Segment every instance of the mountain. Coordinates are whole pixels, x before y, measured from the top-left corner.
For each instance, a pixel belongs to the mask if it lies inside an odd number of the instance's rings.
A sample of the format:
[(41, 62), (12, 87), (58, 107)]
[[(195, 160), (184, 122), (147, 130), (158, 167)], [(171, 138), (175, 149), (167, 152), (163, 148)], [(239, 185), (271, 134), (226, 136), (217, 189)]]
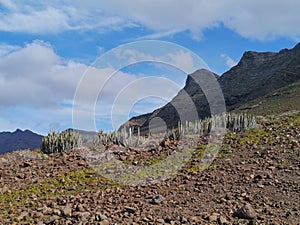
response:
[(237, 108), (236, 111), (245, 111), (255, 115), (262, 115), (267, 116), (265, 115), (281, 114), (300, 109), (300, 81), (298, 81), (279, 89), (277, 89), (265, 95), (247, 103)]
[(13, 151), (16, 150), (33, 149), (40, 148), (43, 136), (32, 132), (33, 131), (27, 130), (23, 131), (19, 129), (15, 130), (17, 131), (11, 132), (0, 132), (0, 154)]
[[(168, 127), (177, 126), (178, 121), (193, 120), (197, 117), (191, 114), (196, 111), (199, 118), (204, 118), (216, 113), (221, 112), (221, 107), (217, 107), (216, 112), (211, 112), (209, 102), (217, 106), (222, 104), (222, 99), (216, 97), (219, 90), (215, 87), (214, 82), (218, 82), (222, 91), (226, 105), (227, 111), (237, 110), (243, 108), (242, 106), (277, 90), (292, 84), (300, 80), (300, 42), (292, 49), (284, 49), (278, 52), (258, 52), (248, 51), (244, 53), (239, 63), (221, 76), (218, 76), (209, 71), (203, 69), (196, 71), (188, 76), (185, 86), (171, 101), (164, 106), (150, 113), (132, 118), (122, 126), (140, 127), (142, 132), (148, 132), (150, 126), (160, 126), (164, 120)], [(152, 124), (153, 118), (161, 118), (154, 120), (159, 122)], [(204, 93), (210, 92), (210, 96), (206, 97)], [(193, 103), (197, 109), (193, 110)], [(189, 102), (190, 98), (193, 102)]]
[(277, 53), (270, 52), (260, 53), (249, 51), (244, 53), (244, 54), (238, 65), (234, 67), (220, 77), (219, 82), (222, 87), (228, 110), (231, 110), (275, 90), (291, 84), (299, 80), (300, 78), (300, 43), (290, 50), (284, 49)]
[(76, 133), (81, 136), (83, 144), (84, 143), (90, 143), (90, 142), (92, 143), (98, 141), (98, 136), (97, 132), (93, 131), (77, 130), (79, 129), (76, 129), (70, 128), (66, 130), (70, 131), (74, 131), (72, 132)]

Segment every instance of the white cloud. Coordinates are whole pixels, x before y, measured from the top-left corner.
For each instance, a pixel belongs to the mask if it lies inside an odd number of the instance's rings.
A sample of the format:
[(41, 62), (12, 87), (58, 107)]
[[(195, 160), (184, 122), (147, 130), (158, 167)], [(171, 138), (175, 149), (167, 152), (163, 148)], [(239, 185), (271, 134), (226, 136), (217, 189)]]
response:
[(188, 30), (192, 33), (192, 37), (196, 39), (200, 39), (204, 29), (216, 27), (222, 25), (235, 31), (243, 37), (262, 40), (280, 37), (288, 37), (297, 40), (300, 36), (300, 30), (296, 28), (299, 26), (300, 17), (299, 11), (300, 5), (300, 1), (296, 0), (277, 1), (271, 0), (262, 1), (256, 0), (251, 1), (229, 0), (220, 1), (218, 0), (189, 0), (185, 1), (175, 0), (163, 0), (142, 1), (132, 0), (124, 1), (112, 0), (108, 1), (104, 0), (90, 1), (54, 1), (48, 2), (0, 0), (0, 6), (5, 9), (0, 12), (0, 30), (4, 31), (46, 34), (61, 32), (65, 30), (96, 30), (111, 29), (120, 30), (126, 27), (140, 26), (144, 26), (152, 30), (154, 33), (140, 38), (159, 38), (172, 35), (178, 32)]
[(137, 38), (137, 40), (143, 40), (158, 39), (169, 36), (171, 36), (184, 30), (175, 29), (177, 30), (170, 30), (166, 31), (158, 32), (151, 34), (147, 35)]
[[(72, 117), (73, 101), (77, 86), (81, 80), (82, 76), (89, 76), (88, 82), (84, 83), (79, 101), (83, 115), (88, 111), (85, 107), (90, 107), (88, 100), (94, 94), (99, 94), (98, 101), (94, 103), (96, 106), (96, 112), (104, 118), (110, 117), (115, 99), (122, 90), (130, 84), (144, 77), (143, 73), (138, 75), (125, 73), (111, 68), (98, 68), (75, 62), (71, 60), (65, 60), (56, 53), (51, 45), (42, 41), (35, 41), (22, 47), (16, 47), (8, 53), (0, 57), (0, 118), (0, 127), (4, 130), (11, 130), (15, 127), (32, 129), (39, 132), (44, 133), (48, 132), (53, 126), (53, 124), (60, 124), (61, 128), (66, 128), (72, 125)], [(154, 86), (144, 81), (143, 85), (136, 86), (127, 90), (132, 96), (137, 96), (148, 91), (156, 92), (160, 95), (165, 88), (164, 84), (157, 83)], [(186, 57), (183, 51), (176, 54), (167, 56), (175, 62)], [(141, 53), (127, 50), (124, 54), (130, 55), (134, 61)], [(170, 89), (165, 90), (170, 99), (177, 93), (177, 89), (170, 93)], [(153, 56), (144, 54), (143, 57), (147, 57), (153, 59)], [(147, 104), (147, 109), (152, 107)], [(88, 75), (84, 74), (88, 70)]]
[(35, 10), (31, 9), (25, 11), (20, 11), (16, 8), (10, 13), (0, 13), (2, 19), (0, 21), (0, 29), (3, 31), (13, 32), (44, 33), (48, 33), (57, 32), (69, 28), (68, 21), (68, 15), (64, 12), (58, 9), (53, 8), (49, 7), (44, 9), (39, 10)]
[(278, 1), (269, 0), (265, 1), (240, 1), (230, 10), (232, 15), (227, 15), (223, 21), (226, 26), (234, 30), (241, 35), (247, 38), (259, 39), (261, 40), (268, 39), (272, 39), (278, 37), (288, 37), (292, 38), (300, 36), (300, 30), (296, 28), (299, 26), (300, 17), (299, 10), (300, 6), (300, 2), (296, 0)]
[[(14, 130), (16, 127), (32, 129), (44, 133), (50, 130), (51, 124), (56, 123), (67, 126), (71, 126), (72, 110), (73, 99), (77, 85), (81, 77), (87, 69), (87, 65), (65, 60), (56, 54), (51, 45), (41, 41), (35, 41), (23, 47), (15, 48), (14, 51), (0, 57), (0, 112), (2, 120), (0, 122), (1, 129), (8, 130)], [(95, 71), (95, 81), (105, 80), (101, 76), (103, 69), (90, 68)], [(90, 88), (100, 83), (94, 82), (87, 87), (87, 93)], [(108, 91), (103, 93), (106, 98), (110, 94)]]
[(86, 68), (86, 66), (81, 64), (77, 64), (71, 61), (65, 62), (57, 55), (49, 44), (40, 41), (36, 41), (28, 45), (0, 58), (0, 108), (13, 106), (21, 104), (29, 104), (36, 107), (55, 107), (59, 102), (58, 100), (62, 98), (71, 98), (76, 86), (78, 80)]
[(189, 74), (195, 71), (195, 67), (194, 60), (190, 52), (185, 52), (182, 50), (179, 51), (172, 54), (169, 54), (170, 60), (170, 62), (174, 65), (175, 65), (179, 68), (184, 71), (187, 71)]
[(10, 10), (16, 10), (16, 5), (10, 0), (0, 0), (0, 5), (1, 5), (6, 8)]
[(226, 54), (221, 54), (220, 57), (224, 59), (227, 66), (230, 68), (236, 65), (238, 63), (236, 62), (230, 57)]
[(113, 15), (119, 15), (124, 18), (132, 20), (145, 26), (155, 31), (149, 38), (159, 38), (166, 35), (172, 35), (175, 31), (179, 31), (187, 30), (191, 31), (193, 38), (198, 39), (202, 37), (202, 30), (215, 27), (222, 25), (235, 31), (243, 37), (262, 40), (280, 37), (287, 37), (295, 39), (299, 38), (300, 32), (297, 28), (299, 24), (300, 18), (299, 10), (300, 6), (300, 1), (296, 0), (279, 1), (269, 0), (264, 1), (256, 0), (251, 1), (229, 0), (220, 1), (216, 0), (207, 1), (205, 0), (189, 0), (185, 1), (175, 0), (169, 0), (159, 1), (161, 0), (143, 1), (132, 0), (124, 1), (113, 0), (107, 1), (102, 0), (98, 1), (89, 1), (88, 7), (98, 7)]
[(4, 56), (20, 48), (21, 47), (13, 45), (5, 44), (0, 44), (0, 57), (3, 56)]
[(126, 65), (132, 64), (143, 61), (147, 61), (155, 63), (157, 67), (164, 66), (159, 63), (166, 64), (169, 66), (173, 66), (189, 74), (195, 71), (200, 68), (204, 68), (209, 69), (207, 64), (198, 56), (193, 54), (191, 51), (182, 49), (177, 46), (177, 50), (174, 46), (170, 49), (170, 45), (166, 44), (163, 42), (159, 42), (156, 46), (160, 46), (160, 48), (149, 51), (152, 45), (146, 42), (140, 42), (149, 49), (146, 54), (143, 50), (131, 49), (129, 46), (127, 49), (117, 50), (113, 50), (118, 62), (126, 61)]
[(116, 91), (121, 89), (125, 85), (135, 79), (135, 75), (119, 72), (108, 81), (106, 80), (110, 74), (117, 72), (111, 68), (103, 68), (99, 69), (94, 67), (72, 61), (72, 60), (67, 61), (58, 56), (50, 44), (40, 41), (35, 41), (22, 48), (20, 48), (0, 58), (0, 107), (6, 107), (24, 105), (31, 105), (35, 107), (59, 107), (59, 104), (64, 103), (69, 104), (73, 99), (78, 83), (88, 68), (91, 78), (85, 88), (86, 96), (82, 96), (84, 100), (89, 95), (89, 90), (98, 90), (103, 83), (107, 82), (105, 89), (101, 92), (104, 99), (109, 99)]
[(118, 16), (108, 15), (97, 9), (87, 9), (84, 7), (75, 7), (71, 4), (67, 4), (55, 1), (46, 3), (33, 1), (18, 1), (14, 2), (9, 0), (1, 0), (0, 4), (5, 10), (0, 11), (0, 30), (10, 32), (18, 32), (38, 34), (58, 33), (67, 30), (97, 30), (101, 31), (101, 29), (122, 29), (122, 28), (135, 25), (130, 21), (126, 21)]

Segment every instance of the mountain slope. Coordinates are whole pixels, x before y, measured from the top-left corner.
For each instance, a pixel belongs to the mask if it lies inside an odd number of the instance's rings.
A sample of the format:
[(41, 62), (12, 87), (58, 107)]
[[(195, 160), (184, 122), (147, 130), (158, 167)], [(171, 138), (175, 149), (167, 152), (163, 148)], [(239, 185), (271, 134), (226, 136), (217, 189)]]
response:
[(272, 91), (298, 81), (300, 78), (300, 43), (290, 50), (285, 49), (277, 53), (270, 52), (260, 53), (250, 51), (245, 53), (237, 66), (234, 67), (220, 77), (219, 82), (222, 88), (228, 109), (231, 110), (247, 102), (251, 101)]
[(13, 151), (15, 150), (32, 149), (40, 148), (43, 136), (32, 132), (33, 131), (27, 130), (23, 131), (19, 129), (15, 130), (17, 131), (11, 132), (0, 132), (0, 154)]
[[(207, 81), (215, 78), (218, 82), (222, 90), (226, 104), (227, 112), (238, 108), (245, 104), (261, 97), (278, 89), (282, 88), (300, 80), (300, 43), (290, 50), (284, 49), (277, 53), (271, 52), (265, 52), (261, 53), (250, 51), (244, 53), (239, 63), (219, 77), (208, 71), (201, 69), (188, 76), (185, 86), (174, 98), (171, 102), (153, 112), (136, 117), (131, 118), (124, 126), (140, 126), (142, 131), (147, 132), (153, 118), (158, 117), (162, 119), (166, 123), (168, 127), (172, 127), (177, 126), (178, 121), (194, 120), (195, 116), (190, 115), (193, 108), (191, 104), (186, 102), (186, 94), (190, 96), (196, 108), (199, 118), (204, 118), (211, 115), (210, 106), (205, 95), (198, 84), (213, 93), (217, 90), (216, 87), (210, 86)], [(210, 96), (210, 101), (221, 101), (221, 99), (213, 98), (215, 96)], [(183, 120), (177, 113), (185, 114)]]
[(260, 115), (266, 115), (281, 114), (286, 113), (292, 111), (296, 111), (300, 109), (300, 81), (298, 81), (284, 87), (271, 92), (263, 96), (245, 104), (237, 108), (236, 111), (250, 112), (251, 114)]

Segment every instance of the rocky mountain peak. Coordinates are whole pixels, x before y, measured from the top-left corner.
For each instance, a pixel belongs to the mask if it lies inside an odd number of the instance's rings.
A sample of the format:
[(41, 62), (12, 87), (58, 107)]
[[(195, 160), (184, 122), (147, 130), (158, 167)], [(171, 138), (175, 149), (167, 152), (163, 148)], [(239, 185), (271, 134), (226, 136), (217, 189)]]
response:
[(19, 133), (23, 133), (24, 132), (20, 129), (16, 129), (13, 133), (15, 134)]
[(255, 67), (273, 60), (277, 55), (277, 53), (272, 52), (268, 52), (260, 53), (252, 51), (248, 51), (244, 53), (241, 60), (240, 61), (239, 66), (243, 66), (247, 68)]
[[(158, 117), (165, 121), (168, 127), (176, 126), (179, 120), (178, 109), (184, 112), (187, 116), (190, 110), (188, 109), (185, 95), (188, 94), (196, 106), (198, 118), (204, 118), (211, 115), (209, 102), (211, 102), (205, 95), (205, 90), (214, 90), (215, 84), (213, 80), (218, 81), (223, 93), (227, 109), (230, 111), (248, 102), (265, 95), (270, 92), (300, 80), (300, 42), (292, 49), (284, 49), (278, 52), (260, 52), (248, 51), (244, 53), (239, 63), (235, 66), (220, 76), (217, 75), (207, 70), (203, 69), (198, 70), (188, 76), (186, 82), (185, 86), (171, 102), (151, 113), (136, 117), (129, 121), (126, 125), (134, 124), (134, 126), (140, 126), (142, 130), (147, 131), (151, 118)], [(217, 99), (212, 101), (219, 101)]]
[(264, 52), (246, 51), (243, 55), (240, 61), (237, 66), (238, 66), (250, 69), (257, 69), (255, 68), (262, 65), (266, 66), (266, 64), (271, 63), (272, 65), (277, 63), (281, 63), (284, 61), (288, 61), (295, 56), (300, 54), (300, 43), (293, 48), (291, 49), (284, 48), (278, 52)]

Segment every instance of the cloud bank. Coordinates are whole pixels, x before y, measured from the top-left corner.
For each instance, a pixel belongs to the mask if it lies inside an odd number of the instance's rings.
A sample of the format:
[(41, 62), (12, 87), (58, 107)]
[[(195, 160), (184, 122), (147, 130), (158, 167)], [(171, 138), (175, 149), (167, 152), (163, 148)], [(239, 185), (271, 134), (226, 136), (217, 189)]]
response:
[(300, 19), (299, 9), (300, 7), (300, 2), (296, 0), (277, 1), (271, 0), (262, 1), (256, 0), (251, 1), (229, 0), (213, 0), (209, 1), (203, 0), (190, 0), (184, 1), (176, 0), (152, 1), (138, 0), (118, 1), (117, 0), (103, 1), (105, 0), (81, 2), (83, 1), (54, 1), (48, 2), (0, 0), (0, 5), (4, 10), (0, 11), (0, 30), (4, 31), (13, 32), (35, 33), (42, 34), (62, 32), (66, 30), (102, 30), (112, 29), (116, 30), (131, 27), (146, 27), (153, 32), (144, 38), (158, 38), (171, 35), (183, 31), (190, 31), (194, 38), (201, 39), (203, 30), (221, 26), (223, 26), (234, 31), (243, 37), (248, 38), (262, 40), (267, 40), (282, 37), (286, 37), (298, 40), (300, 35), (300, 29), (297, 29)]

